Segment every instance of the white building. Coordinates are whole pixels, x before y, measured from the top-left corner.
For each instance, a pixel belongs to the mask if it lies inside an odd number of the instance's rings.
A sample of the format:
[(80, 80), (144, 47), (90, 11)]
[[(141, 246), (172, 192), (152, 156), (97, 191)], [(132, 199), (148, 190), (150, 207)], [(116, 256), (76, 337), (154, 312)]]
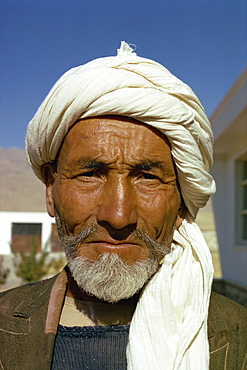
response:
[(214, 154), (214, 164), (212, 172), (217, 184), (217, 191), (213, 198), (214, 213), (221, 261), (222, 275), (223, 280), (233, 286), (235, 284), (247, 288), (247, 67), (241, 74), (211, 117), (211, 121), (215, 139)]
[(34, 240), (38, 245), (38, 249), (44, 249), (46, 245), (49, 251), (60, 251), (61, 247), (53, 243), (57, 236), (54, 221), (46, 212), (0, 212), (0, 232), (1, 238), (0, 255), (7, 255), (11, 253), (12, 247), (14, 251), (30, 251), (30, 243)]

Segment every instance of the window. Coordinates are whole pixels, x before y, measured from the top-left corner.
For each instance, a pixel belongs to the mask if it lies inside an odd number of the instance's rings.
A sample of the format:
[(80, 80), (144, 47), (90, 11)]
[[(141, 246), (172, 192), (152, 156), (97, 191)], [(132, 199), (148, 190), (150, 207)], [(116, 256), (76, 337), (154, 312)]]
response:
[(237, 233), (236, 237), (238, 243), (247, 244), (247, 154), (236, 161), (236, 217), (237, 225), (236, 229)]
[(13, 251), (18, 252), (22, 251), (25, 252), (29, 252), (30, 250), (31, 243), (35, 243), (36, 246), (37, 244), (37, 251), (41, 251), (41, 240), (42, 224), (40, 223), (12, 223), (12, 236), (11, 247)]

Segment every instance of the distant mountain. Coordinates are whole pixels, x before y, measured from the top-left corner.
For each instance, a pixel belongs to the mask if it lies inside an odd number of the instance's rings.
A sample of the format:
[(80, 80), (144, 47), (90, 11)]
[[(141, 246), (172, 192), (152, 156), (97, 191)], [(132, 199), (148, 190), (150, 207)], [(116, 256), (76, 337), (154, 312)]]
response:
[(0, 211), (22, 211), (41, 212), (46, 210), (45, 203), (45, 186), (36, 178), (26, 160), (25, 151), (17, 148), (11, 148), (5, 149), (0, 147)]

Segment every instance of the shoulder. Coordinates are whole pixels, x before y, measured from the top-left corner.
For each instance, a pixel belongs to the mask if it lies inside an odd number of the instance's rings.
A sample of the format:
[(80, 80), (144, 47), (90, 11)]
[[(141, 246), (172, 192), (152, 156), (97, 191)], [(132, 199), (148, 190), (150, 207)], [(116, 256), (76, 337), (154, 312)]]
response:
[(209, 326), (220, 329), (220, 330), (224, 330), (236, 324), (240, 327), (247, 329), (247, 309), (243, 306), (223, 296), (216, 293), (212, 292), (210, 301), (209, 310)]
[(244, 369), (246, 364), (247, 340), (247, 309), (239, 304), (225, 297), (215, 293), (212, 293), (209, 307), (208, 326), (208, 334), (210, 353), (210, 369), (238, 369), (236, 370)]
[(46, 295), (49, 296), (50, 292), (55, 281), (56, 281), (57, 275), (49, 279), (44, 280), (20, 286), (0, 293), (0, 313), (4, 315), (8, 313), (13, 311), (20, 303), (26, 300), (33, 300), (36, 298), (42, 298)]

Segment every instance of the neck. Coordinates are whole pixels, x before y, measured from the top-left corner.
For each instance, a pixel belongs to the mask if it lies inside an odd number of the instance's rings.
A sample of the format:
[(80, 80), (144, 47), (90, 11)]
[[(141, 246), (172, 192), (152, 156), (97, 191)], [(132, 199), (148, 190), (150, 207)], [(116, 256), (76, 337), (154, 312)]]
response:
[(128, 299), (121, 300), (114, 304), (100, 300), (98, 298), (89, 295), (85, 292), (79, 288), (71, 273), (67, 266), (65, 269), (67, 274), (68, 280), (68, 287), (66, 295), (75, 299), (80, 300), (85, 302), (88, 308), (86, 315), (97, 325), (107, 325), (126, 324), (130, 323), (138, 301), (140, 293), (138, 293)]

